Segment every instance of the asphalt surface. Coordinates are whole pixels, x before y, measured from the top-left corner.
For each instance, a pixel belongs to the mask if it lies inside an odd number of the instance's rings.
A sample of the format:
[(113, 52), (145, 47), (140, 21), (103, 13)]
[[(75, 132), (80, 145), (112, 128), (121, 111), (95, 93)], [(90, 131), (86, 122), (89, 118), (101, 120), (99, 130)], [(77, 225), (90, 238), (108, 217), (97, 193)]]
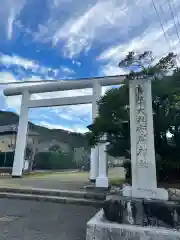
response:
[(73, 205), (68, 205), (53, 203), (30, 201), (16, 200), (4, 199), (0, 199), (0, 240), (52, 240), (86, 240), (86, 222), (99, 210), (92, 207)]

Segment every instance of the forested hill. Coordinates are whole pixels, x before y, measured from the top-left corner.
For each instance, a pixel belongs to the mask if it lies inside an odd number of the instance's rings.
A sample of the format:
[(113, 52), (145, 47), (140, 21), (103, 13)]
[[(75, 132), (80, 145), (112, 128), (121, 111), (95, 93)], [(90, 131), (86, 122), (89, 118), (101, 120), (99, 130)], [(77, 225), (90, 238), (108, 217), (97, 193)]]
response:
[[(67, 131), (62, 129), (50, 129), (42, 126), (36, 125), (31, 122), (29, 122), (29, 130), (35, 132), (39, 134), (41, 138), (48, 139), (51, 141), (51, 139), (56, 139), (59, 141), (65, 142), (70, 144), (72, 148), (73, 147), (80, 147), (82, 146), (87, 147), (87, 143), (85, 138), (83, 134), (72, 132)], [(0, 111), (0, 126), (16, 124), (18, 124), (19, 118), (20, 117), (16, 114), (12, 112), (2, 111)]]

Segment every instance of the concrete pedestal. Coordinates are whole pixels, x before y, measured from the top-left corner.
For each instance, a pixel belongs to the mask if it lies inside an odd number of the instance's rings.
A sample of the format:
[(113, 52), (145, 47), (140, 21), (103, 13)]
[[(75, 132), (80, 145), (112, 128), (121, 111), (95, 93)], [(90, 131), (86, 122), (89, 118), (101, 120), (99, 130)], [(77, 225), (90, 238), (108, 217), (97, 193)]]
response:
[(124, 224), (112, 223), (105, 220), (103, 210), (100, 210), (87, 224), (87, 229), (86, 240), (111, 240), (109, 239), (116, 240), (169, 240), (180, 240), (180, 232), (172, 229), (168, 229), (159, 227), (140, 227), (142, 226)]
[(148, 189), (144, 189), (138, 188), (140, 189), (134, 189), (130, 186), (125, 186), (127, 187), (123, 188), (123, 196), (138, 198), (146, 198), (162, 200), (168, 200), (169, 197), (168, 194), (167, 190), (166, 190), (162, 188)]
[(109, 187), (109, 183), (108, 178), (107, 176), (99, 176), (98, 178), (97, 176), (96, 183), (96, 187), (103, 188), (108, 188)]

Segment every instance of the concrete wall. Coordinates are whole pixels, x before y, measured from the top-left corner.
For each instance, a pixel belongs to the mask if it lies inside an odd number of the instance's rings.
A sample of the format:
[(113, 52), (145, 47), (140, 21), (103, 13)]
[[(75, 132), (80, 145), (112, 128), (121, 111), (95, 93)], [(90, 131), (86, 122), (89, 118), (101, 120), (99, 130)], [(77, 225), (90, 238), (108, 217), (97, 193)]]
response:
[(124, 160), (126, 159), (123, 157), (113, 157), (108, 155), (108, 162), (110, 162), (115, 165), (122, 165)]

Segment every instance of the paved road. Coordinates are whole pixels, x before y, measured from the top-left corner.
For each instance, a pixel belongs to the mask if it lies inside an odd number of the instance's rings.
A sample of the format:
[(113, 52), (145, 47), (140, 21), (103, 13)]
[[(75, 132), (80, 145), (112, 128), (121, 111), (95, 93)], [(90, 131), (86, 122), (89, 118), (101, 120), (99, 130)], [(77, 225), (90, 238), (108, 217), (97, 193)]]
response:
[(85, 240), (86, 230), (86, 223), (98, 210), (92, 207), (72, 205), (63, 205), (55, 203), (39, 202), (31, 201), (0, 199), (0, 240), (51, 240), (49, 239), (57, 240)]

